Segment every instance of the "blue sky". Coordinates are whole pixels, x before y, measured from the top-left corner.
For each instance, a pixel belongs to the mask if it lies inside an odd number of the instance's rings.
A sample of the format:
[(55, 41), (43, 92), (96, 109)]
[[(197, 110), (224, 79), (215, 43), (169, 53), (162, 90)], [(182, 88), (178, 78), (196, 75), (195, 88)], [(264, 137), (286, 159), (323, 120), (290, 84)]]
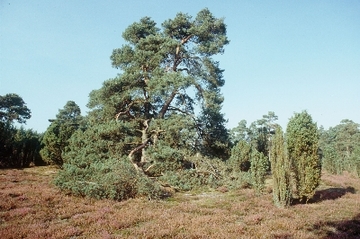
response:
[(109, 58), (113, 49), (121, 47), (125, 43), (120, 35), (127, 26), (145, 16), (150, 16), (160, 25), (163, 21), (174, 17), (178, 11), (195, 16), (197, 12), (206, 7), (217, 17), (224, 17), (230, 41), (223, 55), (216, 57), (224, 71), (225, 85), (222, 90), (225, 99), (223, 110), (229, 128), (235, 127), (240, 120), (245, 119), (249, 124), (260, 118), (269, 111), (274, 111), (279, 117), (279, 122), (284, 128), (294, 112), (308, 111), (316, 122), (326, 128), (339, 124), (342, 119), (350, 119), (360, 124), (360, 1), (356, 0), (339, 1), (335, 0), (303, 1), (242, 1), (238, 0), (208, 1), (185, 0), (181, 1), (166, 0), (146, 1), (135, 0), (131, 1), (64, 1), (33, 0), (29, 1), (0, 0), (0, 94), (17, 93), (23, 98), (32, 112), (32, 116), (25, 127), (44, 132), (49, 124), (48, 119), (53, 118), (68, 100), (74, 100), (81, 108), (84, 115), (87, 111), (88, 94), (93, 90), (100, 88), (103, 81), (116, 76), (118, 70), (112, 68)]

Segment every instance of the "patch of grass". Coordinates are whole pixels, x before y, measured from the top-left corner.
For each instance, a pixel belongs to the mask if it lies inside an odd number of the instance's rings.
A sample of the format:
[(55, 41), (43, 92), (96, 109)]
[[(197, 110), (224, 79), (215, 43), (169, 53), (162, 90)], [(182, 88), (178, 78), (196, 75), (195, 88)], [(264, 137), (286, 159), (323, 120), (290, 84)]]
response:
[(139, 198), (118, 202), (110, 200), (98, 200), (67, 195), (55, 188), (51, 183), (57, 169), (50, 167), (34, 167), (22, 170), (16, 170), (8, 169), (0, 171), (0, 238), (4, 239), (13, 238), (292, 238), (355, 238), (359, 237), (360, 225), (359, 215), (360, 209), (360, 179), (354, 177), (349, 174), (337, 175), (323, 174), (321, 185), (317, 192), (314, 200), (307, 204), (298, 204), (282, 210), (273, 205), (271, 190), (260, 196), (251, 189), (200, 191), (175, 193), (173, 197), (162, 200), (149, 200), (145, 198)]

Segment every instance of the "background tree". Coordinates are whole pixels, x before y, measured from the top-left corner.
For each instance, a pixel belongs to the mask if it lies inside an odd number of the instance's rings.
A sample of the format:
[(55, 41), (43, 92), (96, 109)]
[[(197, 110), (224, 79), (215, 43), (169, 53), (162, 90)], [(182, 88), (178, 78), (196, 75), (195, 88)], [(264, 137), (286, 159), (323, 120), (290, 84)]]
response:
[(43, 162), (39, 153), (41, 146), (40, 139), (40, 135), (36, 132), (31, 129), (25, 129), (22, 127), (19, 129), (17, 129), (13, 139), (12, 154), (11, 166), (20, 168), (27, 167), (32, 163), (36, 165), (43, 165)]
[(0, 167), (14, 167), (18, 168), (27, 167), (32, 163), (38, 165), (43, 163), (39, 155), (40, 145), (40, 135), (36, 132), (30, 129), (26, 130), (22, 127), (19, 129), (14, 126), (14, 121), (21, 123), (25, 123), (28, 118), (29, 120), (31, 116), (31, 112), (27, 107), (23, 99), (18, 94), (11, 93), (4, 96), (0, 96)]
[[(114, 168), (126, 169), (115, 163), (123, 164), (122, 160), (127, 159), (141, 178), (145, 175), (160, 176), (165, 180), (168, 171), (179, 172), (186, 170), (199, 171), (201, 161), (194, 163), (190, 160), (199, 152), (209, 155), (221, 156), (226, 150), (227, 131), (224, 126), (225, 122), (220, 111), (223, 100), (219, 90), (224, 83), (219, 63), (211, 59), (213, 55), (224, 52), (224, 47), (228, 42), (226, 35), (226, 27), (222, 19), (215, 18), (208, 9), (203, 9), (194, 17), (179, 12), (174, 19), (166, 20), (159, 29), (151, 18), (146, 17), (130, 25), (123, 33), (123, 37), (127, 43), (120, 48), (114, 50), (110, 58), (113, 66), (121, 70), (121, 74), (104, 82), (102, 88), (91, 92), (88, 106), (91, 110), (87, 119), (87, 127), (84, 132), (77, 132), (71, 139), (69, 151), (65, 153), (64, 171), (58, 179), (58, 186), (74, 185), (67, 189), (74, 190), (82, 185), (87, 185), (84, 189), (90, 185), (104, 185), (102, 178), (86, 178), (91, 171), (95, 176), (110, 159)], [(195, 114), (195, 106), (202, 111), (199, 116)], [(115, 181), (111, 182), (107, 181), (108, 185), (122, 185)], [(111, 167), (107, 167), (108, 173), (111, 173)]]
[(12, 93), (1, 96), (0, 97), (0, 122), (4, 123), (9, 122), (7, 123), (11, 123), (15, 120), (19, 123), (25, 123), (27, 119), (31, 119), (31, 113), (30, 109), (27, 108), (26, 104), (20, 96), (16, 94)]
[(201, 143), (200, 150), (203, 155), (214, 158), (220, 158), (224, 160), (228, 159), (230, 155), (230, 148), (231, 146), (230, 141), (230, 137), (228, 131), (225, 126), (226, 120), (224, 119), (224, 115), (220, 113), (221, 108), (221, 104), (223, 100), (222, 96), (212, 107), (208, 104), (206, 108), (204, 107), (203, 111), (202, 111), (198, 121), (198, 125), (200, 126), (200, 137)]
[(356, 123), (351, 120), (345, 119), (346, 120), (342, 120), (338, 126), (336, 126), (336, 144), (338, 152), (341, 152), (341, 156), (345, 159), (350, 158), (355, 148), (360, 145), (360, 132), (359, 127), (360, 125)]
[(360, 147), (356, 147), (354, 150), (350, 160), (351, 162), (352, 168), (352, 172), (358, 177), (360, 177)]
[(56, 119), (52, 120), (50, 125), (44, 134), (42, 141), (43, 147), (40, 152), (43, 160), (49, 164), (53, 164), (55, 165), (62, 166), (63, 162), (62, 154), (66, 149), (68, 145), (68, 140), (72, 135), (79, 127), (82, 122), (83, 118), (81, 115), (81, 111), (79, 106), (73, 101), (68, 101), (62, 110), (61, 108), (56, 116)]
[(258, 151), (264, 154), (264, 156), (268, 157), (269, 159), (270, 153), (269, 155), (270, 149), (270, 144), (271, 138), (275, 131), (277, 124), (274, 122), (278, 119), (278, 115), (277, 117), (274, 112), (270, 111), (269, 111), (267, 115), (263, 115), (263, 118), (258, 120), (254, 122), (250, 125), (248, 133), (249, 135), (249, 139), (253, 147)]
[(267, 115), (263, 115), (263, 118), (255, 121), (251, 123), (248, 128), (246, 120), (243, 120), (238, 123), (238, 126), (230, 130), (230, 135), (231, 141), (235, 146), (237, 142), (242, 140), (246, 141), (251, 144), (253, 148), (262, 153), (269, 158), (270, 146), (271, 138), (275, 132), (275, 128), (277, 127), (277, 123), (275, 122), (278, 118), (273, 111), (269, 111)]
[(322, 169), (325, 170), (330, 173), (335, 174), (340, 174), (344, 171), (344, 166), (336, 148), (336, 129), (335, 131), (333, 127), (328, 130), (326, 130), (321, 126), (319, 130), (320, 136), (320, 138), (319, 143), (322, 155)]
[(314, 194), (316, 189), (319, 184), (321, 175), (321, 161), (319, 155), (319, 134), (316, 123), (314, 123), (311, 116), (305, 111), (300, 113), (296, 113), (289, 121), (287, 126), (286, 137), (288, 156), (290, 160), (293, 171), (294, 169), (295, 179), (295, 184), (298, 196), (301, 201), (304, 200), (308, 201)]
[(351, 120), (346, 119), (341, 121), (339, 125), (332, 127), (327, 130), (322, 129), (321, 134), (320, 143), (323, 155), (323, 168), (327, 171), (331, 173), (341, 174), (345, 170), (354, 174), (358, 175), (360, 171), (357, 171), (359, 158), (356, 155), (357, 149), (360, 149), (360, 133), (359, 124), (354, 122)]
[(285, 143), (284, 136), (283, 132), (280, 126), (277, 126), (274, 137), (273, 137), (271, 145), (271, 151), (270, 149), (271, 154), (270, 159), (271, 157), (271, 169), (273, 181), (273, 196), (274, 204), (280, 207), (285, 207), (290, 205), (291, 199), (290, 171), (291, 171), (290, 163), (287, 156)]
[(241, 120), (236, 127), (232, 128), (230, 131), (230, 136), (231, 142), (234, 146), (235, 145), (240, 141), (242, 140), (244, 141), (248, 141), (249, 137), (248, 138), (249, 133), (249, 129), (247, 127), (247, 121), (245, 120)]

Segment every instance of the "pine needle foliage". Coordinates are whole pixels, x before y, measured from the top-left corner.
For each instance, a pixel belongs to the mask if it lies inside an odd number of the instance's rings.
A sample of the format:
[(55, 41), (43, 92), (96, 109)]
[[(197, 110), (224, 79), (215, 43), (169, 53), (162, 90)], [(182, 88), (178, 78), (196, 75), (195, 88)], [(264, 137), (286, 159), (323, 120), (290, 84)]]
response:
[(56, 119), (52, 120), (52, 122), (45, 132), (42, 141), (43, 147), (40, 152), (41, 155), (44, 161), (48, 164), (56, 165), (60, 167), (63, 165), (63, 158), (62, 154), (66, 151), (66, 147), (69, 145), (68, 141), (73, 133), (79, 128), (81, 123), (83, 119), (80, 108), (74, 101), (68, 101), (62, 110), (61, 108), (56, 116)]
[(107, 125), (91, 126), (83, 132), (79, 130), (74, 133), (70, 140), (69, 149), (64, 155), (64, 161), (63, 168), (56, 177), (55, 184), (61, 189), (70, 192), (75, 195), (91, 197), (99, 199), (107, 198), (117, 200), (123, 200), (138, 196), (146, 196), (150, 198), (156, 198), (161, 195), (161, 191), (158, 185), (154, 184), (151, 180), (142, 173), (136, 170), (125, 154), (121, 154), (129, 147), (123, 137), (125, 133), (130, 133), (127, 125), (119, 124), (114, 121), (110, 121)]
[(107, 198), (119, 201), (138, 196), (146, 196), (150, 198), (156, 198), (161, 196), (161, 191), (159, 187), (156, 187), (150, 179), (138, 173), (129, 162), (125, 159), (120, 160), (116, 158), (110, 158), (105, 161), (97, 161), (94, 157), (92, 163), (83, 168), (75, 167), (70, 164), (64, 164), (64, 168), (57, 176), (55, 183), (60, 189), (71, 192), (75, 195), (81, 196), (85, 196), (100, 199)]

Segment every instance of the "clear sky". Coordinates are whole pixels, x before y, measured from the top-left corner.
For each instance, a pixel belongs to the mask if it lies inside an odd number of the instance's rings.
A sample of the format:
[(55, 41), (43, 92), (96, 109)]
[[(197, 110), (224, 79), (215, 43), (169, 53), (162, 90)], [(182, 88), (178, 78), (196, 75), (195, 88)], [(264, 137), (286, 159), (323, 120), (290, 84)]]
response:
[(227, 0), (219, 1), (182, 0), (131, 0), (125, 1), (61, 0), (0, 0), (0, 94), (17, 93), (22, 97), (32, 112), (32, 116), (25, 127), (44, 132), (49, 124), (48, 119), (53, 118), (68, 100), (73, 100), (81, 107), (83, 115), (88, 111), (86, 107), (90, 91), (101, 87), (103, 81), (116, 76), (119, 71), (111, 67), (110, 56), (113, 49), (121, 47), (125, 43), (120, 35), (127, 26), (145, 16), (151, 17), (160, 25), (163, 21), (174, 17), (178, 11), (195, 16), (197, 12), (206, 7), (217, 17), (224, 17), (230, 42), (223, 55), (216, 57), (224, 71), (225, 85), (222, 90), (225, 99), (223, 110), (229, 128), (235, 127), (240, 120), (245, 119), (249, 124), (260, 118), (269, 111), (274, 111), (279, 117), (279, 123), (285, 127), (290, 117), (296, 112), (307, 110), (318, 124), (327, 128), (339, 124), (342, 119), (350, 119), (360, 124), (360, 1), (354, 0), (257, 1)]

